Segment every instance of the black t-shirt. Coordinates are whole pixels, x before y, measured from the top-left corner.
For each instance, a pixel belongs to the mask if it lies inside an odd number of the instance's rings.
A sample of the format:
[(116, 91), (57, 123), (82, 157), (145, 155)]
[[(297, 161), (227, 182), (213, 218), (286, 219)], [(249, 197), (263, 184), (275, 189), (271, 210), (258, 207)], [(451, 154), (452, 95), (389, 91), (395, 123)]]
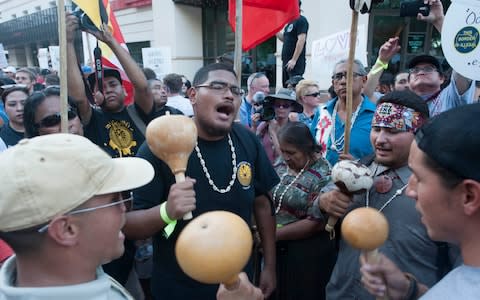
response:
[(154, 118), (165, 115), (167, 111), (172, 115), (183, 115), (183, 112), (175, 108), (170, 106), (164, 105), (161, 109), (157, 110), (153, 113), (153, 118)]
[[(126, 107), (122, 111), (115, 113), (107, 112), (92, 108), (92, 115), (89, 123), (84, 128), (84, 135), (94, 143), (98, 145), (112, 157), (116, 157), (135, 156), (137, 153), (140, 146), (143, 142), (145, 138), (128, 113)], [(147, 125), (153, 116), (153, 110), (149, 115), (145, 115), (139, 107), (135, 104), (139, 116)]]
[(19, 132), (13, 129), (9, 124), (6, 124), (1, 128), (0, 133), (0, 138), (3, 140), (7, 147), (11, 147), (17, 144), (20, 140), (24, 138), (24, 132)]
[[(309, 26), (307, 19), (301, 15), (300, 17), (286, 26), (283, 34), (284, 38), (282, 52), (282, 61), (286, 62), (291, 59), (295, 50), (296, 44), (298, 39), (298, 35), (303, 33), (307, 34)], [(298, 61), (304, 61), (305, 59), (306, 43), (298, 59)]]
[[(264, 194), (279, 182), (279, 178), (270, 163), (260, 143), (254, 134), (240, 124), (234, 124), (230, 134), (235, 150), (238, 170), (237, 177), (230, 192), (223, 194), (214, 191), (207, 180), (194, 149), (189, 158), (186, 175), (197, 180), (194, 187), (196, 194), (196, 209), (192, 212), (193, 218), (205, 212), (215, 210), (224, 210), (232, 212), (242, 217), (250, 225), (254, 200), (256, 196)], [(178, 220), (176, 227), (171, 236), (167, 239), (159, 231), (154, 237), (154, 266), (152, 278), (153, 295), (160, 298), (177, 299), (214, 299), (219, 285), (210, 285), (202, 284), (191, 279), (181, 271), (175, 257), (174, 250), (176, 239), (188, 221)], [(149, 184), (134, 191), (134, 209), (146, 209), (159, 204), (167, 200), (170, 187), (175, 181), (174, 177), (166, 164), (154, 156), (145, 142), (140, 149), (137, 156), (144, 158), (154, 165), (155, 177)], [(215, 184), (220, 188), (225, 188), (231, 179), (233, 169), (231, 153), (227, 137), (217, 141), (198, 140), (199, 147), (207, 168)]]

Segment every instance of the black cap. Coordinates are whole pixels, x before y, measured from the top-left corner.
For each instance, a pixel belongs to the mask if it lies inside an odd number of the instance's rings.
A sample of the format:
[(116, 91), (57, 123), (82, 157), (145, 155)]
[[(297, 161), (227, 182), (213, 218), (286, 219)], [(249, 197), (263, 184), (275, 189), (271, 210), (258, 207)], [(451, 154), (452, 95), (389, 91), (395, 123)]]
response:
[(444, 112), (433, 118), (417, 132), (415, 139), (419, 148), (430, 158), (443, 168), (462, 178), (480, 181), (480, 158), (478, 154), (480, 147), (480, 139), (479, 135), (480, 123), (480, 103), (461, 106)]
[(436, 67), (437, 71), (440, 73), (442, 73), (442, 68), (440, 63), (438, 60), (438, 59), (433, 56), (427, 55), (418, 55), (420, 56), (416, 56), (412, 59), (410, 61), (408, 65), (409, 70), (410, 69), (413, 68), (420, 63), (427, 63), (432, 65)]
[[(109, 68), (104, 68), (103, 70), (104, 78), (110, 77), (114, 77), (117, 78), (122, 84), (122, 79), (119, 71), (115, 69)], [(94, 91), (96, 84), (96, 78), (95, 71), (88, 76), (88, 82), (91, 90)]]
[(273, 105), (273, 101), (276, 99), (285, 100), (287, 100), (294, 103), (291, 104), (293, 105), (292, 112), (296, 112), (299, 113), (303, 112), (303, 106), (299, 103), (296, 100), (296, 95), (295, 91), (288, 89), (284, 88), (280, 88), (277, 92), (278, 93), (271, 95), (269, 95), (264, 99), (267, 100)]

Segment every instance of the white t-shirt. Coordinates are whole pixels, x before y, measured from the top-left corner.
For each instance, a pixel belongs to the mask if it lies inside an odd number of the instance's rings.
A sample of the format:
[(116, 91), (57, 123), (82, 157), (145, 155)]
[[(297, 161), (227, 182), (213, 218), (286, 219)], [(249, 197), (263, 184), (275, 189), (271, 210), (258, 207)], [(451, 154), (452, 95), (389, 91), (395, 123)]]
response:
[(177, 109), (181, 111), (184, 115), (189, 116), (193, 116), (193, 108), (190, 102), (190, 100), (179, 95), (168, 97), (168, 99), (166, 105)]
[(97, 278), (92, 281), (80, 284), (62, 286), (40, 287), (18, 287), (14, 286), (16, 270), (16, 258), (15, 255), (7, 260), (0, 270), (0, 300), (78, 300), (134, 300), (121, 285), (106, 274), (101, 267), (97, 268), (96, 273)]
[(444, 299), (447, 300), (456, 299), (467, 300), (480, 299), (480, 268), (463, 265), (461, 265), (450, 272), (441, 280), (430, 289), (419, 299), (424, 300), (440, 300)]

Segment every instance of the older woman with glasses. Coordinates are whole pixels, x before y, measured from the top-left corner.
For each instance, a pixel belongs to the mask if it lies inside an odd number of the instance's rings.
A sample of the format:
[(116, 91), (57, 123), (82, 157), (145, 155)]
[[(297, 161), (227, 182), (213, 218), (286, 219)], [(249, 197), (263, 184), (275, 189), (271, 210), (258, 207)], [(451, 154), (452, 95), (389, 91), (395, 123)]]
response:
[(289, 121), (289, 114), (292, 112), (301, 113), (303, 110), (302, 105), (297, 102), (296, 99), (295, 92), (285, 88), (280, 88), (276, 94), (270, 95), (265, 98), (265, 102), (263, 106), (264, 111), (268, 107), (273, 108), (275, 113), (273, 120), (265, 121), (259, 124), (258, 128), (256, 128), (256, 132), (263, 145), (268, 157), (272, 164), (277, 160), (281, 153), (277, 135), (278, 131)]
[[(60, 90), (58, 86), (51, 86), (40, 92), (35, 92), (27, 98), (24, 110), (24, 115), (25, 137), (32, 137), (60, 132), (60, 126), (61, 120), (60, 113), (61, 109)], [(75, 134), (83, 136), (83, 127), (79, 118), (75, 101), (69, 97), (68, 100), (68, 127), (69, 133)]]
[(276, 299), (325, 299), (325, 289), (335, 262), (336, 252), (335, 241), (331, 241), (324, 228), (324, 222), (320, 219), (313, 203), (320, 191), (330, 180), (330, 166), (320, 153), (320, 147), (315, 142), (307, 126), (300, 122), (290, 122), (279, 131), (278, 136), (282, 157), (274, 167), (281, 179), (279, 184), (273, 188), (272, 193), (275, 208), (277, 228), (276, 232), (277, 248), (277, 286)]

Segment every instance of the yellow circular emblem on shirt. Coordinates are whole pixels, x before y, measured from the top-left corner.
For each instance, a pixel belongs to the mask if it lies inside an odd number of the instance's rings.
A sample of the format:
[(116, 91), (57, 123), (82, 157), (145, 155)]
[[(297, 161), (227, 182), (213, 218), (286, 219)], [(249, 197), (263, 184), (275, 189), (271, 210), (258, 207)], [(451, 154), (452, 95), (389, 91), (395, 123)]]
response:
[(250, 164), (247, 162), (241, 162), (238, 168), (237, 175), (238, 180), (242, 186), (246, 187), (250, 186), (252, 178), (252, 170)]

